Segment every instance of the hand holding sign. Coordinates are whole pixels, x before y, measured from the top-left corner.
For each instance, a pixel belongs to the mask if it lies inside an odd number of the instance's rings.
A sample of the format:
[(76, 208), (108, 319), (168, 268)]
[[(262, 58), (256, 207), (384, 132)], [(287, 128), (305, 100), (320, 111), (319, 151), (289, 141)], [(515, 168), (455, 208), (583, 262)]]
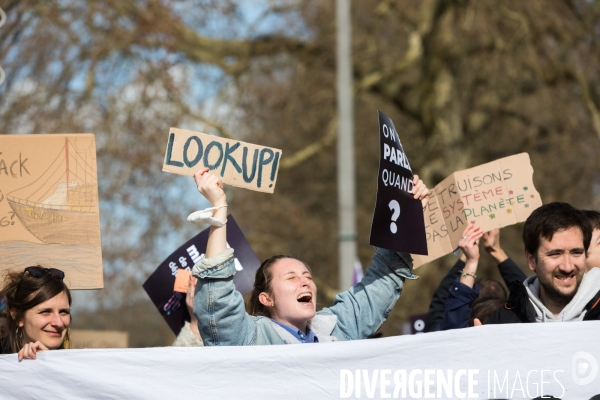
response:
[(498, 264), (504, 262), (508, 257), (501, 246), (500, 241), (500, 230), (497, 228), (485, 233), (482, 235), (484, 249), (495, 259)]
[(202, 168), (194, 174), (194, 179), (197, 186), (198, 190), (213, 206), (217, 207), (226, 205), (226, 196), (223, 190), (222, 182), (220, 178), (212, 174), (208, 174), (209, 168)]
[[(413, 198), (421, 200), (423, 208), (427, 205), (429, 197), (429, 191), (424, 183), (419, 179), (418, 175), (414, 175), (413, 180)], [(389, 207), (393, 212), (391, 219), (390, 230), (393, 234), (397, 232), (397, 227), (396, 222), (401, 212), (400, 206), (397, 200), (393, 199), (389, 202)]]
[(424, 209), (428, 203), (429, 199), (430, 192), (422, 180), (420, 180), (419, 176), (415, 174), (413, 178), (413, 182), (414, 186), (413, 189), (413, 195), (414, 199), (421, 200), (421, 204)]

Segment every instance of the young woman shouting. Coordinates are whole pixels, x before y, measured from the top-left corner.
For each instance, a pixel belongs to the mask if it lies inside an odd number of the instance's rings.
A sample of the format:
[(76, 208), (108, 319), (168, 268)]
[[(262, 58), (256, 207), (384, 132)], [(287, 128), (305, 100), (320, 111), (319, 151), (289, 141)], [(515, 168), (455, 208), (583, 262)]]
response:
[[(194, 313), (198, 321), (199, 330), (205, 345), (261, 345), (307, 343), (362, 339), (374, 334), (388, 316), (401, 293), (405, 279), (418, 279), (411, 271), (412, 261), (410, 255), (377, 248), (373, 260), (373, 266), (368, 269), (362, 281), (347, 291), (337, 295), (333, 306), (316, 312), (317, 289), (308, 266), (298, 259), (286, 256), (275, 256), (263, 262), (256, 274), (255, 285), (249, 303), (250, 314), (246, 313), (242, 295), (234, 289), (233, 276), (235, 272), (234, 249), (227, 249), (226, 228), (227, 203), (220, 179), (204, 168), (193, 175), (200, 193), (212, 204), (214, 212), (212, 219), (219, 226), (211, 225), (205, 258), (194, 266), (193, 275), (198, 278), (194, 301)], [(414, 199), (425, 200), (429, 192), (421, 180), (414, 176)]]

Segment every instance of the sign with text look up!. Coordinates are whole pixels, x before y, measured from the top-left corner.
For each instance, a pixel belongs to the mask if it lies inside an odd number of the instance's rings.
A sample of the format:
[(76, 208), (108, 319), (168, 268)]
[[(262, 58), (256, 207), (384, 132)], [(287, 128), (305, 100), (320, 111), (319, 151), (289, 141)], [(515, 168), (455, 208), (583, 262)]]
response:
[(222, 178), (223, 183), (238, 187), (262, 192), (273, 193), (275, 188), (280, 157), (282, 152), (278, 149), (271, 148), (186, 130), (171, 127), (163, 167), (163, 171), (169, 172), (181, 175), (191, 176), (203, 167), (209, 168), (210, 172)]

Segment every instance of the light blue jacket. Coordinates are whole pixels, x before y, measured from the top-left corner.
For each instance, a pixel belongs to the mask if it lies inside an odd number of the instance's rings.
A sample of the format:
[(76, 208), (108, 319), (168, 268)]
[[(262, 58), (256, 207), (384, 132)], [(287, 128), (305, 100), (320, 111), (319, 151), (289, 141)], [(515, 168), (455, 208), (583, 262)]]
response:
[[(266, 317), (254, 317), (246, 313), (243, 297), (234, 287), (233, 278), (235, 271), (233, 249), (228, 249), (219, 254), (196, 264), (193, 269), (193, 275), (198, 278), (194, 302), (194, 313), (198, 321), (200, 333), (205, 345), (264, 345), (301, 343), (292, 335)], [(363, 279), (349, 290), (338, 294), (332, 307), (322, 309), (309, 322), (309, 326), (321, 342), (363, 339), (375, 333), (388, 316), (401, 293), (405, 279), (419, 279), (411, 272), (412, 260), (409, 254), (394, 252), (377, 248), (372, 260), (373, 266), (368, 268)]]

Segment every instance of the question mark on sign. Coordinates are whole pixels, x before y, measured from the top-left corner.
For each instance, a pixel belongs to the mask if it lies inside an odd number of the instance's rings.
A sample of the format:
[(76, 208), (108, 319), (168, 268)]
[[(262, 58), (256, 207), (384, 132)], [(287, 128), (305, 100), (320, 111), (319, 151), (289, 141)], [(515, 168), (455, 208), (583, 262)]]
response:
[(11, 214), (11, 225), (14, 225), (15, 222), (13, 221), (12, 220), (16, 214), (15, 213), (14, 211), (10, 211), (9, 214)]
[(398, 218), (400, 214), (400, 207), (399, 203), (395, 200), (391, 200), (389, 204), (389, 208), (394, 211), (392, 216), (391, 218), (393, 222), (391, 222), (390, 227), (390, 231), (395, 234), (397, 231), (397, 226), (395, 222)]

